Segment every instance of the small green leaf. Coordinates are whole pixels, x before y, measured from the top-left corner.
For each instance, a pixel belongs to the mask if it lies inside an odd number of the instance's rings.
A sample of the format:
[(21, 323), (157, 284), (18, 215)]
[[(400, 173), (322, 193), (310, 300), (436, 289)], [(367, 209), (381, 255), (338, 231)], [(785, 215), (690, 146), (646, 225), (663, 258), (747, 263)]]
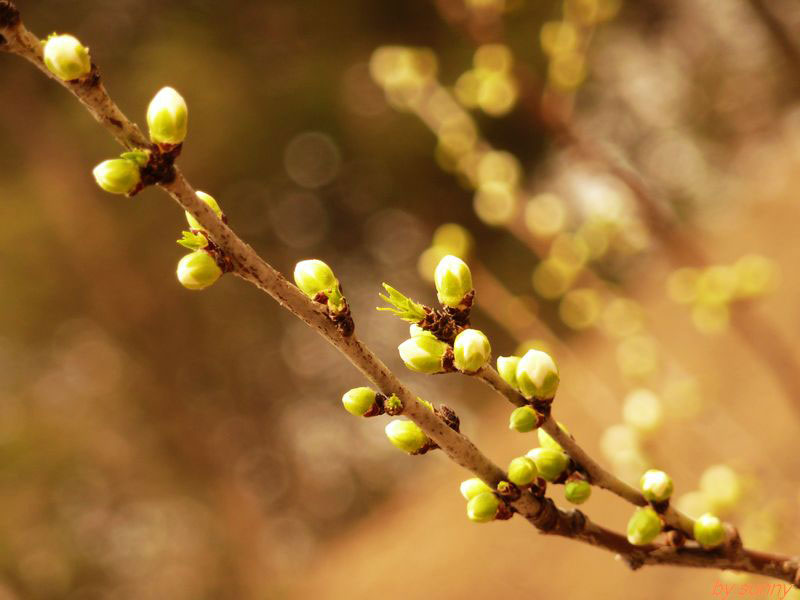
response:
[(208, 244), (207, 238), (203, 235), (199, 233), (195, 233), (188, 231), (183, 231), (181, 239), (177, 240), (178, 244), (191, 250), (197, 250), (205, 248)]
[(377, 310), (390, 312), (394, 315), (404, 320), (412, 323), (416, 323), (425, 318), (426, 314), (424, 306), (416, 302), (405, 296), (397, 290), (386, 283), (382, 283), (389, 296), (379, 295), (386, 303), (392, 305), (388, 307), (378, 307)]

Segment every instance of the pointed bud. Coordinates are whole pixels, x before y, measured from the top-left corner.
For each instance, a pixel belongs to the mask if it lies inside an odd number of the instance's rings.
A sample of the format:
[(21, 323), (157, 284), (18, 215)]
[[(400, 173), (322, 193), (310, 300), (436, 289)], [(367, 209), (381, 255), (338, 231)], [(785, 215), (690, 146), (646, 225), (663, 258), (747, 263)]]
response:
[(511, 356), (505, 357), (501, 356), (497, 358), (497, 370), (502, 379), (506, 381), (510, 386), (516, 390), (518, 390), (516, 375), (516, 370), (521, 357)]
[[(537, 434), (540, 446), (544, 448), (548, 448), (560, 451), (563, 451), (563, 449), (547, 432), (540, 428), (537, 430)], [(568, 429), (560, 422), (556, 425), (565, 433), (569, 434)]]
[(491, 347), (488, 339), (481, 331), (474, 329), (465, 329), (456, 336), (453, 346), (454, 352), (454, 363), (456, 368), (463, 372), (470, 373), (476, 372), (486, 365), (489, 361), (491, 353)]
[(492, 493), (493, 489), (480, 479), (475, 477), (463, 481), (460, 485), (460, 491), (464, 499), (468, 501), (480, 494), (485, 492)]
[(314, 259), (300, 261), (296, 265), (294, 271), (294, 280), (297, 286), (308, 296), (313, 299), (319, 292), (330, 294), (333, 290), (338, 289), (339, 283), (332, 270), (327, 264), (320, 260)]
[(539, 422), (538, 414), (536, 412), (532, 407), (526, 405), (513, 410), (510, 416), (509, 423), (509, 429), (511, 429), (521, 433), (529, 432), (535, 429)]
[(637, 508), (627, 524), (627, 538), (630, 543), (634, 545), (645, 545), (650, 543), (662, 532), (662, 523), (660, 518), (654, 509), (648, 506), (646, 507)]
[[(221, 218), (223, 215), (222, 211), (215, 199), (210, 195), (201, 191), (197, 191), (196, 196), (211, 208), (217, 216)], [(186, 210), (185, 215), (190, 228), (196, 230), (206, 230), (193, 215)]]
[(61, 80), (68, 81), (79, 79), (91, 73), (91, 61), (88, 50), (74, 37), (68, 34), (58, 35), (54, 34), (49, 37), (44, 44), (43, 53), (43, 60), (48, 70)]
[(413, 421), (397, 419), (389, 422), (385, 428), (385, 432), (390, 442), (397, 448), (410, 454), (416, 453), (428, 444), (429, 440), (423, 431)]
[(180, 283), (189, 290), (201, 290), (210, 286), (218, 280), (222, 274), (222, 271), (213, 257), (207, 252), (203, 250), (199, 250), (185, 256), (179, 261), (177, 269), (177, 277)]
[(526, 456), (522, 456), (513, 459), (510, 463), (508, 469), (508, 477), (511, 482), (518, 486), (526, 486), (533, 482), (538, 476), (538, 471), (535, 462), (530, 458)]
[(645, 472), (641, 477), (640, 484), (643, 495), (649, 502), (662, 502), (670, 498), (674, 488), (672, 479), (665, 472), (658, 470), (652, 469)]
[(577, 480), (567, 481), (565, 484), (565, 499), (569, 502), (575, 504), (581, 504), (587, 501), (591, 495), (592, 487), (586, 480)]
[(527, 456), (535, 462), (539, 476), (550, 482), (554, 481), (560, 477), (568, 465), (568, 457), (562, 452), (546, 448), (535, 448), (528, 452)]
[(542, 351), (531, 349), (521, 358), (517, 366), (516, 379), (519, 390), (525, 397), (546, 400), (554, 398), (560, 380), (557, 366), (550, 355)]
[(499, 507), (499, 500), (494, 493), (488, 492), (484, 492), (473, 497), (467, 504), (467, 514), (469, 519), (473, 522), (479, 523), (490, 522), (496, 517)]
[(185, 100), (177, 91), (170, 87), (163, 87), (154, 97), (149, 104), (146, 117), (151, 139), (155, 144), (176, 145), (182, 143), (186, 137), (188, 125), (188, 110)]
[(441, 373), (445, 371), (443, 364), (444, 357), (449, 347), (446, 343), (440, 341), (432, 337), (422, 336), (416, 336), (405, 341), (398, 346), (399, 353), (406, 367), (411, 370), (419, 373), (432, 374)]
[(356, 416), (362, 416), (368, 412), (374, 407), (376, 398), (376, 392), (368, 387), (357, 387), (346, 392), (342, 397), (342, 402), (346, 410), (350, 413)]
[(719, 518), (710, 513), (705, 513), (695, 521), (693, 532), (695, 540), (702, 546), (706, 548), (713, 548), (722, 544), (725, 539), (725, 531), (724, 526)]
[(139, 167), (134, 161), (123, 158), (117, 158), (104, 161), (96, 166), (93, 170), (94, 177), (98, 185), (104, 190), (110, 193), (117, 194), (128, 194), (133, 192), (137, 187), (141, 180)]
[(434, 281), (440, 303), (451, 308), (456, 308), (460, 306), (464, 299), (473, 289), (471, 271), (464, 261), (452, 255), (446, 255), (437, 265), (434, 275)]

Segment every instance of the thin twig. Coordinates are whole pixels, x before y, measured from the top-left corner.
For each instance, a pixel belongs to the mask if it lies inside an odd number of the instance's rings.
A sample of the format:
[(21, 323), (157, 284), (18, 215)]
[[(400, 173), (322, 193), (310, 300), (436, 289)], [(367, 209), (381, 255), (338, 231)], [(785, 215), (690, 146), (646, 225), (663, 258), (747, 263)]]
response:
[[(195, 191), (180, 171), (175, 169), (174, 179), (158, 184), (185, 210), (191, 213), (208, 232), (213, 241), (233, 261), (235, 274), (263, 290), (287, 310), (306, 323), (336, 348), (384, 394), (398, 396), (403, 404), (403, 414), (413, 421), (454, 461), (494, 487), (505, 478), (505, 473), (478, 450), (469, 439), (449, 427), (417, 399), (416, 395), (403, 385), (381, 360), (354, 335), (345, 336), (316, 303), (307, 297), (267, 263), (206, 205), (196, 196)], [(571, 538), (617, 553), (633, 568), (661, 564), (747, 571), (794, 582), (798, 561), (787, 556), (760, 553), (738, 548), (710, 551), (694, 547), (677, 548), (662, 544), (632, 546), (624, 536), (593, 523), (579, 510), (565, 511), (558, 509), (550, 499), (524, 492), (512, 504), (515, 510), (543, 532)], [(120, 111), (99, 82), (99, 76), (94, 68), (93, 83), (59, 82), (71, 91), (96, 119), (126, 148), (149, 147), (148, 142), (139, 128)], [(15, 5), (7, 0), (0, 0), (0, 48), (23, 57), (49, 75), (42, 61), (40, 41), (22, 25)]]
[[(605, 469), (584, 450), (571, 435), (564, 432), (552, 417), (548, 414), (541, 426), (588, 475), (590, 483), (611, 492), (630, 503), (637, 506), (644, 506), (649, 504), (640, 491), (621, 480)], [(505, 381), (493, 367), (487, 365), (475, 375), (494, 389), (511, 403), (517, 406), (523, 406), (530, 403)], [(694, 521), (676, 509), (670, 506), (663, 513), (665, 522), (675, 528), (679, 529), (692, 539)]]

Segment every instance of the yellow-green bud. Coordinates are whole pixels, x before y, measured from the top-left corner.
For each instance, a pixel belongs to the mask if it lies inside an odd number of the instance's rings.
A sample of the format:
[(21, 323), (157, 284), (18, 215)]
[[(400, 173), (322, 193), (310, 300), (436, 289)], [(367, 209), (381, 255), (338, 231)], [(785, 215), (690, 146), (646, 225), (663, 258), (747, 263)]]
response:
[(522, 433), (529, 432), (536, 428), (539, 421), (537, 413), (532, 407), (526, 405), (515, 409), (512, 412), (509, 419), (509, 428)]
[(339, 283), (332, 270), (327, 264), (320, 260), (314, 259), (299, 261), (294, 268), (294, 280), (299, 289), (312, 299), (319, 293), (322, 292), (329, 295), (333, 290), (338, 290)]
[(474, 329), (465, 329), (456, 336), (453, 346), (454, 352), (454, 361), (455, 367), (461, 371), (469, 373), (478, 371), (488, 363), (491, 353), (491, 347), (488, 338), (481, 331)]
[(634, 545), (645, 545), (650, 543), (662, 532), (662, 523), (660, 518), (654, 509), (648, 506), (646, 507), (637, 508), (627, 524), (627, 538), (630, 543)]
[(562, 452), (547, 448), (536, 448), (528, 451), (527, 456), (533, 460), (536, 465), (539, 475), (546, 480), (551, 482), (559, 478), (568, 465), (568, 457)]
[(180, 283), (189, 290), (201, 290), (210, 286), (218, 280), (222, 274), (222, 270), (218, 265), (215, 259), (207, 252), (203, 250), (198, 250), (185, 256), (179, 261), (177, 269), (177, 277)]
[(460, 485), (460, 491), (465, 500), (470, 501), (473, 497), (486, 492), (491, 493), (493, 489), (480, 479), (475, 477), (463, 481)]
[(104, 161), (96, 166), (93, 170), (94, 177), (98, 185), (104, 190), (110, 193), (117, 194), (128, 194), (134, 191), (140, 183), (141, 179), (139, 167), (137, 163), (132, 160), (124, 158), (117, 158)]
[(702, 546), (706, 548), (713, 548), (722, 544), (725, 539), (725, 530), (723, 525), (719, 518), (709, 513), (705, 513), (695, 521), (693, 532), (695, 540)]
[(550, 355), (542, 351), (531, 349), (519, 361), (516, 372), (516, 380), (519, 391), (526, 397), (544, 400), (552, 399), (555, 395), (560, 381), (558, 369), (554, 361)]
[(350, 413), (356, 416), (362, 416), (371, 410), (375, 404), (376, 392), (368, 387), (358, 387), (348, 390), (342, 397), (342, 402), (346, 410)]
[(409, 328), (410, 337), (426, 336), (435, 338), (435, 335), (431, 332), (422, 328), (418, 324), (412, 323)]
[(177, 91), (170, 87), (164, 87), (152, 99), (147, 110), (147, 121), (151, 140), (157, 144), (169, 144), (174, 145), (182, 143), (186, 137), (188, 125), (188, 110), (185, 100)]
[[(563, 451), (563, 448), (545, 431), (541, 427), (537, 431), (537, 435), (539, 442), (540, 446), (544, 448), (548, 448), (560, 451)], [(562, 423), (558, 422), (557, 424), (560, 429), (565, 433), (569, 433), (566, 427)]]
[(497, 358), (497, 369), (500, 376), (504, 380), (516, 390), (518, 390), (516, 375), (517, 366), (520, 360), (520, 357), (514, 356), (509, 356), (505, 357), (501, 356)]
[(499, 500), (492, 492), (485, 492), (477, 495), (470, 499), (467, 505), (467, 514), (469, 519), (474, 522), (479, 523), (490, 522), (496, 517), (499, 507)]
[(443, 361), (445, 354), (449, 347), (446, 343), (440, 341), (432, 337), (422, 336), (416, 336), (405, 341), (398, 346), (399, 353), (406, 367), (411, 370), (416, 372), (428, 374), (434, 374), (444, 372)]
[[(213, 210), (216, 215), (221, 218), (223, 214), (221, 209), (215, 199), (210, 195), (201, 191), (197, 191), (196, 196)], [(186, 219), (191, 229), (198, 230), (206, 230), (193, 215), (187, 211), (185, 213)]]
[(91, 73), (91, 61), (88, 50), (74, 36), (66, 34), (58, 35), (54, 34), (48, 38), (44, 44), (43, 53), (43, 60), (48, 70), (61, 80), (69, 81), (81, 78)]
[(538, 471), (535, 462), (530, 458), (526, 456), (522, 456), (513, 459), (510, 463), (508, 469), (508, 477), (511, 482), (518, 486), (526, 486), (533, 482), (538, 476)]
[(575, 504), (581, 504), (587, 501), (591, 495), (592, 488), (588, 482), (583, 480), (574, 480), (565, 482), (565, 499), (569, 502)]
[(466, 295), (473, 290), (471, 271), (464, 261), (452, 255), (447, 255), (439, 261), (434, 273), (434, 281), (440, 303), (449, 307), (455, 308), (461, 305)]
[(660, 470), (650, 469), (641, 476), (640, 485), (644, 498), (651, 502), (662, 502), (670, 498), (673, 492), (674, 488), (673, 482), (669, 475)]
[(410, 454), (416, 453), (428, 444), (429, 440), (423, 431), (413, 421), (397, 419), (389, 422), (385, 428), (385, 432), (390, 442), (399, 449)]

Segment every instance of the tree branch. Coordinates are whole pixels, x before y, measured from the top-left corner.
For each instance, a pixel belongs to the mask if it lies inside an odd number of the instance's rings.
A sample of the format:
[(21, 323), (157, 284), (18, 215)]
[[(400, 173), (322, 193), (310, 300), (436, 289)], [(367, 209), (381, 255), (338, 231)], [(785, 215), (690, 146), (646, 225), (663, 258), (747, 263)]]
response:
[[(385, 395), (397, 394), (403, 404), (403, 414), (416, 423), (453, 461), (472, 472), (494, 488), (507, 477), (505, 473), (478, 450), (468, 438), (452, 429), (418, 400), (415, 394), (405, 387), (377, 356), (354, 335), (345, 336), (316, 302), (310, 299), (265, 261), (203, 202), (177, 167), (170, 181), (158, 184), (185, 210), (192, 214), (207, 231), (214, 242), (233, 263), (235, 274), (267, 293), (283, 307), (310, 326), (337, 349)], [(725, 552), (703, 550), (697, 547), (677, 548), (664, 544), (633, 546), (623, 536), (593, 523), (579, 510), (559, 510), (550, 498), (539, 498), (526, 490), (510, 505), (531, 523), (543, 532), (575, 539), (619, 554), (632, 568), (659, 564), (739, 570), (770, 576), (794, 582), (799, 562), (789, 557), (739, 550)], [(100, 82), (98, 70), (94, 66), (91, 77), (82, 82), (58, 82), (71, 91), (90, 113), (126, 148), (149, 148), (150, 144), (139, 128), (120, 111)], [(49, 72), (43, 64), (40, 41), (22, 25), (15, 5), (8, 0), (0, 0), (0, 48), (23, 57), (49, 76)]]
[[(572, 436), (563, 431), (551, 416), (547, 415), (541, 426), (588, 475), (590, 483), (611, 492), (630, 503), (637, 506), (645, 506), (649, 503), (638, 490), (618, 478), (606, 470), (585, 451)], [(499, 374), (493, 367), (488, 365), (475, 375), (509, 400), (513, 404), (517, 406), (523, 406), (529, 403), (522, 395), (511, 387)], [(663, 512), (664, 521), (669, 525), (684, 532), (688, 537), (693, 538), (693, 520), (669, 505)]]

